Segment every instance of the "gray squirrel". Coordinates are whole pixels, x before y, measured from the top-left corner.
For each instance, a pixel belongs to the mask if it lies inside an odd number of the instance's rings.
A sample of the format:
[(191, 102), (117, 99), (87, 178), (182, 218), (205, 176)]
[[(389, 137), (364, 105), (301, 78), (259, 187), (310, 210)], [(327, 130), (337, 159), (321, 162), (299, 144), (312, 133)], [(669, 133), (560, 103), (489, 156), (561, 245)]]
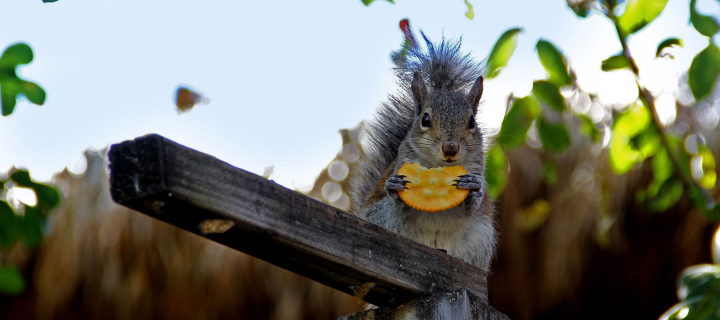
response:
[[(460, 53), (460, 41), (447, 41), (443, 38), (439, 44), (434, 44), (421, 32), (427, 46), (427, 53), (417, 45), (409, 46), (401, 59), (394, 59), (400, 90), (381, 105), (373, 121), (368, 122), (366, 140), (362, 143), (366, 153), (360, 160), (358, 170), (351, 179), (352, 211), (367, 220), (431, 247), (444, 250), (449, 254), (476, 266), (487, 272), (495, 250), (496, 234), (493, 219), (495, 211), (484, 180), (486, 146), (484, 136), (475, 120), (483, 88), (482, 68), (467, 54)], [(399, 198), (397, 191), (403, 190), (408, 182), (396, 172), (405, 162), (416, 162), (425, 168), (461, 165), (470, 173), (456, 179), (457, 188), (470, 190), (469, 195), (460, 205), (442, 212), (428, 213), (411, 208)]]

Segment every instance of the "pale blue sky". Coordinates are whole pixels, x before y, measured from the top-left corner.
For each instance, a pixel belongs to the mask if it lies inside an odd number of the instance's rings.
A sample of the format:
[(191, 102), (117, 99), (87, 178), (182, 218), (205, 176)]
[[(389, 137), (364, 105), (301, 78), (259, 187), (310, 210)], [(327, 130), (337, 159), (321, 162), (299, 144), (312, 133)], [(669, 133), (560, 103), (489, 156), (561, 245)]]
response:
[[(627, 103), (634, 99), (633, 81), (625, 71), (602, 73), (599, 62), (621, 50), (614, 31), (605, 17), (577, 18), (562, 0), (502, 1), (470, 0), (475, 9), (475, 20), (465, 18), (466, 6), (462, 0), (397, 0), (395, 5), (380, 0), (366, 8), (359, 0), (286, 1), (86, 0), (65, 0), (44, 4), (39, 0), (4, 0), (0, 2), (0, 49), (19, 41), (28, 42), (36, 53), (34, 62), (20, 69), (20, 75), (43, 86), (49, 97), (42, 108), (21, 100), (13, 116), (0, 118), (0, 171), (15, 165), (29, 168), (33, 176), (43, 181), (66, 166), (82, 169), (82, 151), (89, 147), (98, 149), (148, 133), (157, 133), (252, 172), (262, 173), (264, 166), (274, 165), (273, 179), (286, 186), (311, 184), (316, 175), (331, 161), (340, 148), (338, 129), (352, 127), (371, 116), (381, 101), (396, 90), (389, 57), (390, 50), (396, 50), (403, 39), (397, 23), (407, 17), (416, 33), (421, 29), (432, 39), (463, 37), (463, 50), (471, 51), (478, 60), (485, 58), (497, 38), (507, 29), (518, 26), (524, 29), (514, 56), (498, 78), (486, 82), (481, 120), (491, 127), (499, 126), (509, 92), (521, 97), (529, 93), (533, 80), (546, 77), (534, 49), (538, 38), (549, 39), (565, 52), (585, 91), (597, 92), (606, 103)], [(662, 15), (648, 27), (630, 39), (630, 46), (652, 89), (673, 91), (678, 73), (688, 68), (692, 57), (708, 43), (688, 23), (688, 0), (671, 0)], [(190, 85), (212, 101), (179, 116), (174, 108), (172, 95), (179, 84)], [(676, 60), (654, 60), (656, 45), (667, 37), (682, 37), (686, 48), (673, 49)], [(716, 1), (699, 1), (701, 11), (718, 13)]]

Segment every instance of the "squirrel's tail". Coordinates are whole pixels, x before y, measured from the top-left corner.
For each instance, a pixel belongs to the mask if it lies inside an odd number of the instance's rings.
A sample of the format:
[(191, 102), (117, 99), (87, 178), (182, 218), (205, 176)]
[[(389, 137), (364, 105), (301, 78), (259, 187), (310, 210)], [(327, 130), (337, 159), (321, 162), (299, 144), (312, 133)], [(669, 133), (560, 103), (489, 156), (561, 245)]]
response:
[(462, 40), (452, 41), (447, 41), (443, 38), (439, 44), (434, 44), (421, 32), (427, 46), (427, 53), (418, 45), (409, 46), (403, 53), (402, 59), (393, 59), (395, 63), (395, 71), (400, 89), (398, 93), (389, 96), (388, 101), (383, 103), (377, 111), (374, 119), (366, 124), (366, 137), (362, 143), (365, 153), (361, 159), (357, 170), (352, 177), (350, 194), (353, 212), (360, 215), (365, 198), (373, 189), (383, 173), (397, 156), (400, 145), (407, 135), (415, 118), (415, 108), (411, 88), (414, 72), (419, 71), (429, 84), (428, 89), (449, 91), (469, 90), (473, 83), (482, 73), (482, 66), (474, 62), (469, 54), (463, 54), (459, 51)]

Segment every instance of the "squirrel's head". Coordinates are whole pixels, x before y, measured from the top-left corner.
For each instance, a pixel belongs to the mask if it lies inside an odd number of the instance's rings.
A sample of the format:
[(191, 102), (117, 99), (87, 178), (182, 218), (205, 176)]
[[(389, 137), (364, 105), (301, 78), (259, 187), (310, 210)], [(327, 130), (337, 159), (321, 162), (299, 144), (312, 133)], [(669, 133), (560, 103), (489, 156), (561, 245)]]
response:
[(479, 76), (468, 93), (463, 90), (452, 91), (444, 89), (436, 89), (429, 93), (420, 72), (415, 72), (411, 87), (416, 109), (415, 120), (409, 134), (412, 148), (422, 157), (433, 166), (448, 166), (478, 161), (478, 155), (481, 155), (483, 146), (481, 133), (477, 126), (475, 119), (483, 89), (483, 77)]

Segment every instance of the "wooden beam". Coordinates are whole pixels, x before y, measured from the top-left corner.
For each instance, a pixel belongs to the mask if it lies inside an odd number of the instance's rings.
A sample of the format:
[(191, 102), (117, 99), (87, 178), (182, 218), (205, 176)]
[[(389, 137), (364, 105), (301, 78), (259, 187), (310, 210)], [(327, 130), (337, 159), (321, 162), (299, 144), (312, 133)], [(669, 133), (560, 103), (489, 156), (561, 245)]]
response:
[(111, 146), (109, 154), (111, 193), (116, 202), (176, 226), (269, 262), (378, 306), (392, 306), (435, 293), (456, 291), (465, 288), (487, 302), (487, 277), (481, 270), (448, 255), (375, 225), (360, 218), (281, 186), (269, 180), (230, 165), (211, 156), (186, 147), (158, 135), (149, 135)]

